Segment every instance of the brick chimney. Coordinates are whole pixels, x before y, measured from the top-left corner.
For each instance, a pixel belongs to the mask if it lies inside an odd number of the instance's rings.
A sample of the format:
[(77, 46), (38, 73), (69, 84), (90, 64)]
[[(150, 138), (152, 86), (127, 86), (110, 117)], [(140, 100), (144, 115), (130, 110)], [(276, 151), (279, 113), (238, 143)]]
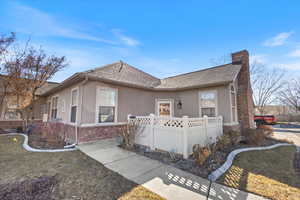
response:
[(242, 130), (249, 128), (254, 128), (254, 105), (252, 97), (252, 91), (250, 79), (249, 64), (249, 54), (247, 50), (241, 50), (243, 51), (236, 52), (231, 54), (232, 58), (232, 64), (241, 65), (241, 69), (238, 75), (237, 79), (238, 83), (237, 96), (237, 103), (238, 117), (240, 125)]

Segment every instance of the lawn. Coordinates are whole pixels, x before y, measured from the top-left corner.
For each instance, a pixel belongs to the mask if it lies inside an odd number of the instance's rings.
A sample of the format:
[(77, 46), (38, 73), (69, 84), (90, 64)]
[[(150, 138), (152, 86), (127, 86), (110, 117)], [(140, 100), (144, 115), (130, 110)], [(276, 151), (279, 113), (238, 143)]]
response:
[[(106, 168), (101, 164), (79, 151), (52, 153), (38, 153), (28, 152), (22, 148), (23, 137), (19, 136), (0, 136), (0, 199), (17, 199), (22, 196), (22, 199), (85, 199), (91, 200), (96, 199), (106, 200), (117, 199), (125, 200), (130, 199), (138, 200), (140, 199), (161, 200), (162, 198), (157, 195), (114, 172)], [(23, 186), (23, 194), (16, 194), (19, 190), (15, 188), (17, 184)], [(37, 180), (36, 186), (30, 185), (31, 180)], [(41, 196), (30, 196), (38, 190)], [(45, 191), (41, 190), (41, 185), (48, 187)], [(16, 137), (17, 141), (12, 140)], [(45, 179), (44, 183), (40, 181)], [(51, 198), (48, 197), (48, 192)], [(26, 198), (24, 196), (30, 195)]]
[(221, 177), (216, 182), (232, 187), (254, 193), (273, 199), (283, 200), (286, 199), (294, 199), (292, 200), (300, 199), (300, 178), (298, 174), (296, 174), (293, 161), (295, 156), (296, 148), (293, 146), (281, 147), (275, 149), (263, 151), (251, 151), (242, 153), (237, 156), (231, 168)]

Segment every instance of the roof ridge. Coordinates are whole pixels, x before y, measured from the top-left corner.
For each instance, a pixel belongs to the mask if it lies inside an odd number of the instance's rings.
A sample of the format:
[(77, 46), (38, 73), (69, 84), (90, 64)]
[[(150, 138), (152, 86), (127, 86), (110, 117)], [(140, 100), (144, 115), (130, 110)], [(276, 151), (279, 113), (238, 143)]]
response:
[(134, 69), (147, 75), (158, 80), (162, 80), (152, 75), (151, 74), (144, 71), (129, 64), (122, 61), (121, 62), (129, 67), (133, 68)]
[(217, 68), (226, 67), (228, 65), (237, 65), (232, 63), (226, 63), (228, 64), (224, 64), (220, 65), (207, 68), (194, 71), (180, 74), (168, 77), (161, 79), (162, 80), (168, 79), (170, 78), (174, 78), (180, 76), (186, 75), (198, 72), (205, 71)]
[(102, 66), (96, 67), (95, 68), (84, 71), (81, 73), (86, 73), (95, 71), (96, 70), (106, 68), (119, 63), (119, 64), (124, 63), (124, 62), (120, 60), (109, 64), (106, 64)]

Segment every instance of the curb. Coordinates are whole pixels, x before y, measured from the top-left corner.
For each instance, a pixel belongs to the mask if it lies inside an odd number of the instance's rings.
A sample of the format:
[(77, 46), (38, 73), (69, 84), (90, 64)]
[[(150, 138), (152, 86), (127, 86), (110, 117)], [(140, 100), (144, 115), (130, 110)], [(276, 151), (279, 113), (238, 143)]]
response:
[(12, 133), (8, 134), (0, 134), (3, 135), (7, 136), (14, 135), (20, 135), (24, 137), (24, 140), (23, 145), (22, 145), (25, 150), (32, 152), (64, 152), (77, 150), (77, 147), (70, 149), (39, 149), (33, 148), (28, 145), (28, 136), (24, 134)]
[(272, 146), (260, 147), (253, 147), (237, 149), (231, 152), (227, 157), (227, 159), (223, 165), (211, 173), (208, 177), (209, 180), (211, 181), (215, 181), (228, 170), (231, 166), (236, 155), (242, 152), (257, 150), (266, 150), (275, 148), (281, 146), (293, 146), (293, 144), (283, 143), (279, 143), (281, 144), (270, 145)]

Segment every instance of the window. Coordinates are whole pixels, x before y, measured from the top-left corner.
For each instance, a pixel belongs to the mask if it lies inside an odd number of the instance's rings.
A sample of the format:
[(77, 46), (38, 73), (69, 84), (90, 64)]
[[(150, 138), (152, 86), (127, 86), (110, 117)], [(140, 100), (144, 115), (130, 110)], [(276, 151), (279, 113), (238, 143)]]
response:
[(200, 112), (200, 116), (203, 117), (203, 116), (214, 117), (217, 115), (217, 92), (215, 91), (206, 91), (204, 92), (200, 92), (199, 95)]
[(233, 85), (231, 85), (230, 88), (231, 105), (232, 119), (233, 122), (236, 122), (237, 120), (236, 104), (236, 94), (235, 89)]
[(97, 92), (97, 113), (97, 123), (114, 122), (116, 121), (116, 103), (117, 93), (115, 89), (107, 88), (99, 88)]
[(73, 124), (74, 122), (75, 124), (77, 115), (78, 99), (78, 89), (73, 89), (71, 92), (71, 115), (70, 120)]
[(53, 119), (57, 119), (57, 111), (58, 101), (58, 97), (53, 97), (52, 99), (52, 103), (51, 118)]
[(173, 102), (172, 100), (168, 100), (158, 99), (157, 102), (157, 114), (158, 116), (169, 117), (173, 115)]

